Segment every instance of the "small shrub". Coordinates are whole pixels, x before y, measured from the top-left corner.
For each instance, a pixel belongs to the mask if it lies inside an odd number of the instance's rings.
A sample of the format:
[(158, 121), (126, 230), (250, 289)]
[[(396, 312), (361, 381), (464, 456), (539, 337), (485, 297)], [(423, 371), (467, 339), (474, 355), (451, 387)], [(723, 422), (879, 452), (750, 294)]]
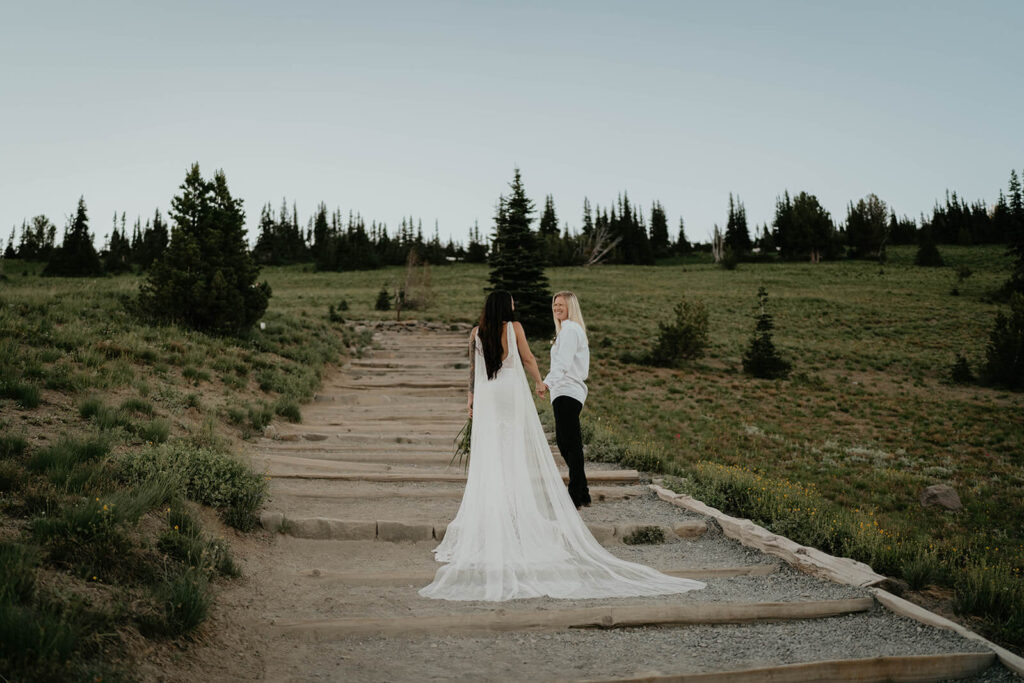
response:
[(104, 436), (95, 436), (84, 438), (79, 438), (63, 436), (52, 446), (34, 452), (28, 461), (27, 466), (30, 471), (50, 474), (55, 470), (69, 470), (77, 464), (98, 460), (109, 453), (110, 446), (109, 442)]
[(225, 408), (225, 416), (230, 423), (236, 425), (242, 424), (247, 419), (247, 412), (244, 408), (234, 405), (230, 405)]
[(168, 439), (170, 432), (170, 424), (166, 419), (157, 418), (138, 425), (137, 430), (138, 437), (144, 441), (152, 443), (163, 443)]
[(623, 537), (623, 543), (630, 545), (651, 544), (660, 544), (665, 542), (665, 534), (663, 529), (658, 526), (645, 526), (636, 529), (629, 534)]
[(203, 381), (207, 382), (211, 381), (212, 377), (208, 371), (192, 366), (188, 366), (183, 369), (182, 374), (183, 377), (191, 381), (196, 385)]
[(93, 397), (88, 397), (80, 403), (78, 411), (81, 418), (88, 420), (96, 416), (104, 406), (103, 402), (99, 398)]
[(739, 263), (739, 255), (730, 247), (726, 247), (724, 251), (721, 260), (718, 262), (720, 267), (727, 270), (735, 270)]
[(939, 561), (935, 554), (927, 551), (919, 551), (904, 561), (901, 567), (901, 574), (912, 590), (920, 590), (936, 582), (942, 573)]
[(254, 406), (248, 406), (248, 417), (250, 425), (255, 431), (261, 431), (270, 423), (273, 418), (273, 412), (270, 406), (261, 403)]
[(189, 408), (193, 408), (198, 410), (202, 409), (201, 399), (199, 393), (190, 393), (185, 396), (185, 406)]
[(26, 450), (28, 443), (24, 436), (9, 434), (0, 434), (0, 458), (9, 458), (21, 456)]
[(88, 499), (82, 504), (64, 507), (57, 516), (37, 518), (30, 525), (33, 541), (45, 546), (51, 561), (68, 567), (81, 576), (97, 576), (105, 578), (124, 568), (124, 558), (130, 551), (131, 543), (117, 519), (111, 506), (97, 499)]
[(328, 320), (333, 323), (345, 323), (345, 318), (335, 308), (333, 304), (329, 306), (328, 316)]
[(385, 284), (378, 293), (375, 303), (375, 310), (382, 311), (387, 311), (391, 309), (391, 297)]
[(41, 401), (41, 395), (38, 387), (33, 384), (12, 379), (4, 379), (0, 381), (0, 397), (13, 399), (19, 407), (27, 409), (32, 409), (37, 407)]
[(30, 603), (35, 593), (35, 567), (38, 563), (38, 556), (31, 547), (16, 543), (4, 542), (0, 544), (0, 576), (4, 577), (0, 585), (0, 604), (7, 604)]
[(151, 624), (149, 630), (173, 637), (184, 635), (192, 631), (205, 620), (212, 602), (208, 578), (202, 570), (190, 568), (177, 577), (168, 581), (159, 592), (159, 598), (162, 608), (162, 622)]
[(224, 453), (212, 449), (193, 446), (185, 442), (179, 441), (119, 455), (117, 463), (119, 475), (125, 480), (131, 482), (145, 481), (155, 474), (167, 475), (179, 481), (185, 495), (192, 500), (218, 509), (226, 523), (243, 530), (252, 529), (256, 523), (256, 512), (262, 504), (267, 490), (266, 480), (254, 472), (244, 463)]
[(967, 360), (962, 354), (958, 354), (956, 360), (950, 370), (950, 378), (953, 383), (962, 384), (970, 384), (974, 382), (975, 378), (973, 373)]
[(140, 398), (130, 398), (123, 401), (120, 406), (120, 410), (140, 414), (151, 418), (154, 414), (154, 407), (150, 402)]
[(677, 367), (685, 361), (703, 356), (708, 343), (708, 312), (702, 301), (690, 301), (683, 299), (674, 308), (675, 320), (669, 324), (659, 323), (659, 333), (657, 341), (648, 358), (652, 364), (665, 367)]
[(21, 488), (24, 482), (25, 475), (24, 470), (17, 462), (9, 459), (0, 459), (0, 493), (16, 492)]
[(58, 611), (37, 609), (33, 606), (0, 602), (0, 660), (8, 670), (10, 680), (41, 681), (48, 680), (59, 681), (75, 679), (68, 669), (68, 663), (80, 646), (83, 635), (78, 625), (68, 621)]
[(276, 414), (286, 418), (291, 422), (296, 423), (300, 423), (302, 419), (300, 408), (298, 403), (292, 399), (282, 397), (277, 402), (274, 409)]

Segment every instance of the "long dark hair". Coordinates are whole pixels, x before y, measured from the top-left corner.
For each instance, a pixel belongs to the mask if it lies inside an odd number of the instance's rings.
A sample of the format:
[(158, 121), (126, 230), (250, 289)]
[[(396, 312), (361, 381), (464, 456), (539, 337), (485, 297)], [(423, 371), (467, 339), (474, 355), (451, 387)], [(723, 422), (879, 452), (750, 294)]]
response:
[(512, 297), (508, 291), (502, 290), (494, 290), (487, 297), (479, 320), (478, 337), (481, 341), (488, 379), (493, 379), (502, 366), (502, 333), (503, 323), (514, 320)]

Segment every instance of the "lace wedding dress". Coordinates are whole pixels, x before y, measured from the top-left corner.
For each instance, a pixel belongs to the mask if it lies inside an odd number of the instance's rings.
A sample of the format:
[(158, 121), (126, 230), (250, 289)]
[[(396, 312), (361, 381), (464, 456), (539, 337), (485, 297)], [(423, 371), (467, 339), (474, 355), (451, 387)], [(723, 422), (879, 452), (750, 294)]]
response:
[(480, 341), (476, 343), (475, 382), (470, 456), (466, 488), (456, 517), (448, 526), (443, 540), (434, 551), (437, 560), (446, 564), (437, 571), (434, 581), (418, 592), (425, 597), (452, 600), (481, 600), (498, 601), (545, 596), (570, 599), (639, 596), (679, 593), (706, 587), (702, 582), (668, 576), (650, 568), (614, 557), (593, 538), (573, 504), (557, 468), (536, 411), (517, 347), (512, 323), (507, 324), (508, 355), (494, 379), (488, 381)]

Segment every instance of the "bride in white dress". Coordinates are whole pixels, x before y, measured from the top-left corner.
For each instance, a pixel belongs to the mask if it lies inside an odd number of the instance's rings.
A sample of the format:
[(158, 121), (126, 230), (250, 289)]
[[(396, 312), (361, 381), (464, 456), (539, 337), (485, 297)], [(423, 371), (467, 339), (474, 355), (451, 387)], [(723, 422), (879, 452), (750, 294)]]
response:
[(545, 596), (571, 599), (640, 596), (680, 593), (706, 587), (699, 581), (670, 577), (651, 568), (614, 557), (594, 539), (574, 506), (555, 463), (535, 407), (524, 370), (525, 365), (543, 393), (540, 374), (520, 323), (511, 321), (514, 305), (510, 293), (498, 290), (488, 296), (479, 325), (471, 334), (473, 377), (469, 408), (473, 419), (467, 482), (458, 512), (434, 552), (437, 560), (446, 564), (438, 569), (433, 582), (418, 592), (425, 597), (452, 600), (481, 600), (498, 601)]

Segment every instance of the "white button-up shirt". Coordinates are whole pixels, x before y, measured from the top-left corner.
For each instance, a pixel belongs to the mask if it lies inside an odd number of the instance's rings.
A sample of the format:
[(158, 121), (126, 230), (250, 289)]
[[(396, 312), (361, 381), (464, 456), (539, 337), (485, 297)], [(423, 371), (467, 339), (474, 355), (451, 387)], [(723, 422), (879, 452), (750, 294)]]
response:
[(549, 388), (551, 401), (560, 396), (568, 396), (584, 404), (588, 391), (585, 381), (589, 374), (589, 347), (585, 332), (579, 324), (570, 320), (561, 322), (561, 329), (551, 349), (551, 362), (550, 371), (543, 381)]

